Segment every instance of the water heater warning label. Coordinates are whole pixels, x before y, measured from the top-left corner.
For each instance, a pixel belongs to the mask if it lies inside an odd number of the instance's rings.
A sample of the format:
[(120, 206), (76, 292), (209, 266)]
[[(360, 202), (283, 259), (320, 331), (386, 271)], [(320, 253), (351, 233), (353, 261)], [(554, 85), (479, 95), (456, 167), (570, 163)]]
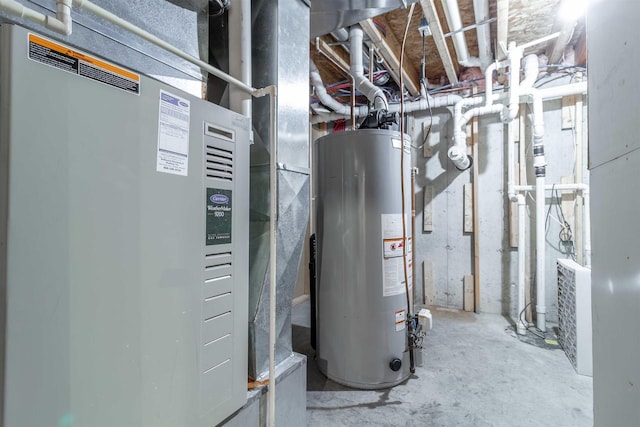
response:
[[(403, 294), (406, 292), (404, 259), (405, 251), (405, 243), (403, 238), (402, 225), (402, 214), (381, 214), (383, 257), (382, 261), (383, 283), (383, 297)], [(411, 236), (408, 229), (406, 232), (406, 270), (410, 291), (412, 288), (412, 253)], [(404, 225), (409, 224), (407, 216)]]
[(207, 188), (206, 215), (206, 246), (231, 243), (232, 221), (232, 191), (223, 189)]
[(140, 76), (134, 73), (117, 66), (53, 41), (30, 33), (28, 37), (29, 51), (28, 55), (31, 60), (74, 74), (135, 94), (140, 94)]

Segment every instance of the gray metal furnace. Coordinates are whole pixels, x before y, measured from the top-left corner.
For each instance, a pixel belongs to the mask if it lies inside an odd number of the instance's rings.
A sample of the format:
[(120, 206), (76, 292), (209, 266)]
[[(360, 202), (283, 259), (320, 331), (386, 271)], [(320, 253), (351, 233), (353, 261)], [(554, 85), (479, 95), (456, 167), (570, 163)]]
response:
[[(398, 131), (367, 129), (331, 134), (317, 140), (315, 144), (316, 161), (317, 245), (317, 362), (320, 369), (331, 380), (352, 387), (367, 389), (385, 388), (398, 384), (410, 376), (410, 369), (407, 332), (407, 293), (405, 289), (403, 246), (407, 244), (408, 254), (406, 258), (408, 278), (411, 285), (411, 236), (410, 215), (411, 209), (410, 146), (409, 137), (405, 135), (404, 144)], [(407, 242), (403, 241), (401, 179), (405, 185), (405, 223)], [(403, 144), (405, 152), (405, 168), (401, 175), (401, 152)]]
[(249, 154), (249, 119), (192, 96), (118, 64), (13, 25), (0, 26), (0, 426), (215, 426), (246, 402), (248, 294)]

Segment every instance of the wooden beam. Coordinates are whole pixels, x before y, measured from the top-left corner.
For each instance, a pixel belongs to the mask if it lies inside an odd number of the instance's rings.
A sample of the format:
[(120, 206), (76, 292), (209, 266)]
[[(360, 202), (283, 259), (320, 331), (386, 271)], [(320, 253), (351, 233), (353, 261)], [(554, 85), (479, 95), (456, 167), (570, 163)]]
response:
[(423, 263), (423, 305), (430, 306), (434, 305), (435, 300), (433, 283), (434, 281), (433, 269), (433, 265), (431, 261), (425, 260)]
[(473, 160), (472, 173), (473, 178), (472, 197), (473, 219), (474, 267), (473, 281), (474, 285), (474, 300), (475, 298), (474, 311), (480, 313), (480, 250), (479, 203), (479, 168), (478, 145), (478, 117), (473, 117), (471, 124), (472, 156)]
[(425, 185), (423, 192), (423, 232), (433, 232), (433, 209), (432, 205), (433, 199), (433, 187), (430, 185)]
[[(572, 37), (576, 22), (562, 23), (561, 18), (557, 16), (553, 29), (551, 33), (560, 32), (560, 35), (549, 43), (546, 50), (546, 55), (548, 58), (548, 64), (552, 65), (554, 64), (558, 64), (564, 54), (566, 48)], [(548, 71), (552, 73), (553, 68)]]
[(506, 51), (508, 44), (509, 10), (509, 0), (497, 0), (497, 34), (496, 59), (501, 60), (506, 59)]
[(463, 281), (463, 296), (464, 294), (463, 303), (463, 307), (464, 311), (469, 312), (474, 311), (474, 276), (470, 275), (465, 275)]
[(473, 206), (473, 183), (465, 183), (463, 187), (464, 188), (463, 217), (463, 233), (470, 233), (474, 231), (473, 226), (473, 215), (474, 211)]
[(442, 28), (433, 0), (420, 0), (424, 16), (428, 23), (435, 43), (449, 81), (452, 84), (457, 83), (458, 81), (457, 73), (455, 64), (454, 64), (446, 42)]
[(346, 73), (348, 76), (350, 69), (350, 65), (334, 48), (321, 38), (316, 39), (315, 49), (319, 54), (326, 57), (330, 60), (330, 64), (332, 65), (341, 72)]
[(575, 64), (578, 65), (586, 66), (587, 62), (587, 46), (586, 31), (583, 32), (577, 42), (574, 49), (575, 53)]
[[(371, 19), (359, 22), (363, 30), (375, 45), (378, 49), (382, 57), (388, 65), (391, 76), (398, 85), (400, 84), (400, 60), (401, 42), (389, 31), (385, 37), (375, 25)], [(403, 73), (403, 77), (405, 86), (411, 95), (418, 95), (420, 91), (419, 75), (413, 66), (405, 61)], [(380, 17), (377, 19), (384, 19)]]

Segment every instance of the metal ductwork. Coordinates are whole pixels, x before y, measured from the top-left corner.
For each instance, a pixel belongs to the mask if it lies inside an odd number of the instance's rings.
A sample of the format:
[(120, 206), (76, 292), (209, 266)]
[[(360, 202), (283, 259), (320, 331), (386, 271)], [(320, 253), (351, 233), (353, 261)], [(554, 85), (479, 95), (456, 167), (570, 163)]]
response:
[(311, 8), (310, 27), (311, 37), (314, 37), (326, 34), (338, 29), (348, 27), (362, 21), (408, 5), (418, 0), (353, 0), (349, 1), (339, 0), (311, 0)]
[[(259, 87), (275, 84), (279, 87), (277, 112), (278, 121), (278, 160), (277, 169), (278, 203), (276, 263), (277, 269), (275, 364), (280, 363), (292, 355), (291, 328), (291, 308), (293, 294), (304, 249), (309, 215), (310, 178), (309, 157), (309, 113), (308, 100), (299, 95), (308, 90), (309, 79), (308, 6), (301, 0), (261, 0), (253, 2), (252, 18), (253, 24), (252, 33), (253, 85)], [(264, 378), (268, 371), (269, 354), (269, 304), (270, 300), (269, 241), (270, 201), (269, 192), (269, 103), (264, 99), (255, 99), (253, 103), (253, 118), (255, 142), (251, 147), (250, 194), (250, 209), (249, 348), (249, 377)]]

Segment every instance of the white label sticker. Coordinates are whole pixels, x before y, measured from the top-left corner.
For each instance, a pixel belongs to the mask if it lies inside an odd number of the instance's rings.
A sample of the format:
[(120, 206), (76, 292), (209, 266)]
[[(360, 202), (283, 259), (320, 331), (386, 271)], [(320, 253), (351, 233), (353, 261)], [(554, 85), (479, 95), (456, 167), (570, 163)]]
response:
[(157, 158), (157, 171), (184, 176), (188, 175), (189, 132), (190, 114), (190, 101), (162, 90), (160, 91), (159, 112), (158, 139)]
[[(403, 237), (402, 228), (402, 214), (381, 214), (382, 222), (382, 235), (383, 239), (398, 239)], [(406, 227), (408, 223), (408, 215), (407, 217), (407, 221), (404, 222)], [(408, 231), (406, 235), (409, 235)]]
[(398, 331), (404, 330), (406, 326), (405, 324), (406, 318), (406, 313), (404, 309), (395, 312), (395, 330)]
[[(402, 294), (406, 292), (404, 277), (403, 261), (403, 257), (396, 257), (392, 258), (387, 258), (383, 259), (383, 295), (384, 297)], [(409, 282), (409, 292), (411, 292), (412, 286), (412, 274), (410, 266), (411, 262), (408, 254), (407, 261), (407, 274)]]
[[(402, 294), (406, 292), (403, 262), (404, 249), (402, 231), (402, 214), (381, 214), (383, 245), (383, 297)], [(410, 291), (412, 282), (412, 270), (411, 238), (409, 230), (407, 230), (407, 246), (406, 251), (407, 273)], [(408, 217), (406, 223), (408, 225)]]
[[(406, 153), (410, 153), (410, 151), (411, 141), (407, 139), (404, 139), (404, 150)], [(392, 139), (392, 147), (396, 149), (400, 149), (401, 141), (398, 139), (393, 138), (395, 139)]]

